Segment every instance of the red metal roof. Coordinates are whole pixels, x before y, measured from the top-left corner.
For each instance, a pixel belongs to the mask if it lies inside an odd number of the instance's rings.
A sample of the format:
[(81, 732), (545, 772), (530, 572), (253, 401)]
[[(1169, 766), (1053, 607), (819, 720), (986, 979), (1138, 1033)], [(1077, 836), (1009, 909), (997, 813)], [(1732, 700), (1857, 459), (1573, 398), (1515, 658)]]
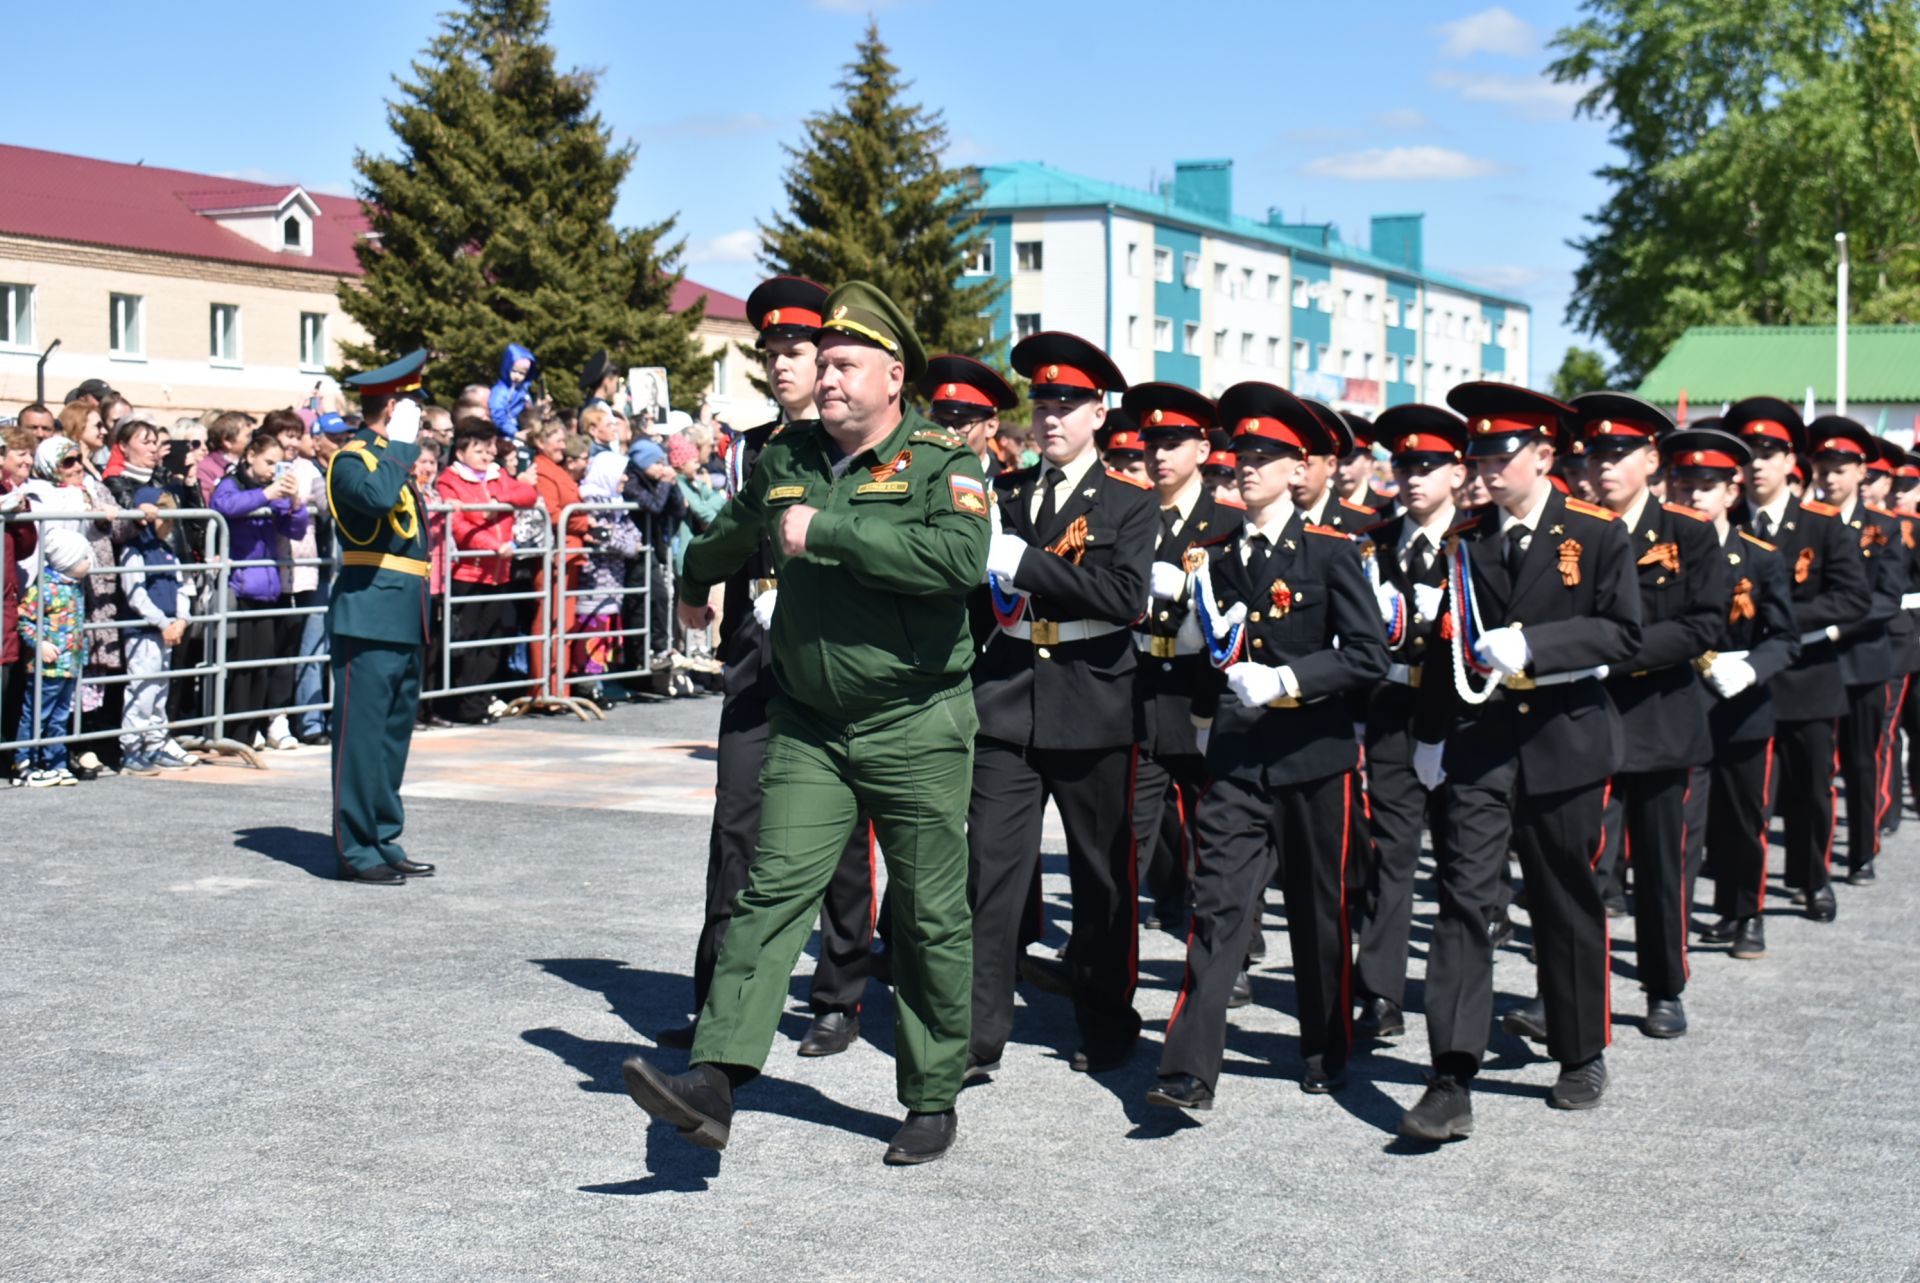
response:
[(706, 300), (706, 316), (716, 319), (746, 321), (746, 305), (744, 300), (683, 278), (674, 286), (669, 305), (670, 312), (678, 313), (687, 309), (703, 296)]
[(357, 199), (306, 192), (318, 208), (311, 255), (273, 252), (198, 212), (278, 204), (292, 188), (286, 184), (262, 184), (162, 168), (122, 163), (0, 144), (0, 233), (34, 238), (341, 275), (360, 274), (351, 246), (367, 225)]

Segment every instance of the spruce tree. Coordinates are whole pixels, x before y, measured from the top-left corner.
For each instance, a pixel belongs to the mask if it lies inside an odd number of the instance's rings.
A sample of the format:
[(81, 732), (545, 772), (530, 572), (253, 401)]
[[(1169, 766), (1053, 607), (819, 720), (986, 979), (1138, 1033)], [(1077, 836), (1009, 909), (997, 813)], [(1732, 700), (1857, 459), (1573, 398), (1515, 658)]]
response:
[(342, 344), (347, 362), (364, 370), (420, 346), (430, 349), (429, 386), (443, 389), (495, 381), (505, 344), (518, 341), (536, 352), (547, 389), (561, 406), (579, 403), (577, 375), (593, 352), (608, 348), (620, 365), (664, 365), (674, 406), (693, 410), (711, 379), (711, 365), (694, 333), (705, 308), (668, 312), (682, 241), (671, 240), (674, 218), (638, 228), (617, 228), (611, 220), (617, 193), (633, 162), (633, 145), (616, 146), (592, 103), (595, 76), (583, 71), (558, 72), (547, 43), (547, 0), (466, 0), (465, 9), (450, 13), (387, 111), (400, 156), (356, 155), (359, 192), (374, 234), (355, 248), (365, 275), (340, 287), (341, 306), (368, 332), (369, 344)]
[(837, 86), (845, 99), (836, 109), (807, 118), (803, 145), (785, 147), (791, 161), (783, 178), (789, 210), (760, 225), (762, 264), (772, 272), (799, 275), (831, 285), (861, 279), (881, 287), (907, 314), (930, 355), (946, 352), (981, 356), (991, 344), (990, 322), (981, 315), (997, 299), (1003, 284), (992, 278), (962, 282), (963, 266), (985, 234), (971, 205), (970, 176), (941, 164), (947, 135), (942, 114), (900, 101), (907, 87), (872, 21)]

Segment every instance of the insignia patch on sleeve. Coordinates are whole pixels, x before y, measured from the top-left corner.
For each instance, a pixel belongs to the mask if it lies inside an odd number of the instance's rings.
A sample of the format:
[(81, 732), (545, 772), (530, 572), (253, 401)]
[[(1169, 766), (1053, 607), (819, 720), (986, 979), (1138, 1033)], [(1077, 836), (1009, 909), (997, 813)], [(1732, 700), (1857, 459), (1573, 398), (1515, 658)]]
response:
[(989, 514), (984, 484), (981, 480), (965, 475), (956, 474), (949, 477), (952, 501), (956, 510), (969, 513), (984, 519)]

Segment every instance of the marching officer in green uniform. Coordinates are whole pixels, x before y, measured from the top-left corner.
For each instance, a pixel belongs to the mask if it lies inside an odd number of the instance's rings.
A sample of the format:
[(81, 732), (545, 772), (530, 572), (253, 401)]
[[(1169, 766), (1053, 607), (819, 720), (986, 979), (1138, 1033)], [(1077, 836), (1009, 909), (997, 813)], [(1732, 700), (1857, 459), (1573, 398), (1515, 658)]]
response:
[(870, 817), (889, 869), (897, 1016), (897, 1087), (909, 1115), (884, 1156), (894, 1166), (936, 1160), (951, 1146), (968, 1037), (972, 957), (965, 823), (977, 726), (967, 674), (973, 658), (966, 597), (984, 579), (991, 524), (980, 463), (963, 438), (908, 409), (905, 398), (927, 363), (918, 338), (893, 301), (870, 284), (850, 281), (829, 295), (818, 339), (817, 423), (791, 424), (771, 434), (746, 485), (687, 550), (680, 590), (682, 622), (704, 627), (710, 591), (771, 538), (782, 592), (770, 635), (780, 692), (770, 704), (758, 851), (700, 1012), (687, 1074), (671, 1075), (635, 1056), (622, 1069), (634, 1101), (699, 1146), (721, 1149), (728, 1141), (736, 1087), (756, 1076), (770, 1049), (791, 972), (858, 815)]
[(327, 475), (328, 502), (343, 552), (328, 611), (333, 701), (332, 724), (333, 829), (340, 879), (390, 887), (434, 872), (434, 865), (409, 859), (398, 843), (405, 822), (399, 793), (417, 710), (429, 605), (429, 555), (424, 506), (410, 478), (418, 451), (420, 373), (427, 355), (421, 349), (382, 368), (343, 380), (361, 396), (363, 426), (330, 458)]

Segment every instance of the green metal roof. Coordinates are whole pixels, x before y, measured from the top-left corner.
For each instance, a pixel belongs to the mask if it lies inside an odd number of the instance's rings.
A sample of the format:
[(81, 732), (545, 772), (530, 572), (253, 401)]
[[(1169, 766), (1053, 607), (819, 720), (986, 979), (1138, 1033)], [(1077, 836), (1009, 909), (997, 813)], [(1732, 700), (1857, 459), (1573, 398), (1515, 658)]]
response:
[(983, 211), (1043, 208), (1112, 206), (1118, 209), (1254, 241), (1402, 279), (1434, 285), (1493, 303), (1531, 310), (1527, 302), (1448, 275), (1426, 270), (1414, 271), (1402, 263), (1379, 257), (1358, 247), (1337, 240), (1325, 245), (1286, 230), (1239, 214), (1223, 219), (1175, 202), (1171, 194), (1156, 194), (1101, 180), (1082, 177), (1034, 161), (978, 166), (981, 190), (974, 204)]
[[(1676, 404), (1683, 390), (1692, 405), (1770, 394), (1798, 405), (1811, 385), (1818, 401), (1831, 404), (1837, 399), (1836, 326), (1733, 327), (1717, 326), (1690, 328), (1638, 386), (1637, 395), (1658, 405)], [(1853, 325), (1848, 327), (1848, 404), (1920, 402), (1920, 325)]]

